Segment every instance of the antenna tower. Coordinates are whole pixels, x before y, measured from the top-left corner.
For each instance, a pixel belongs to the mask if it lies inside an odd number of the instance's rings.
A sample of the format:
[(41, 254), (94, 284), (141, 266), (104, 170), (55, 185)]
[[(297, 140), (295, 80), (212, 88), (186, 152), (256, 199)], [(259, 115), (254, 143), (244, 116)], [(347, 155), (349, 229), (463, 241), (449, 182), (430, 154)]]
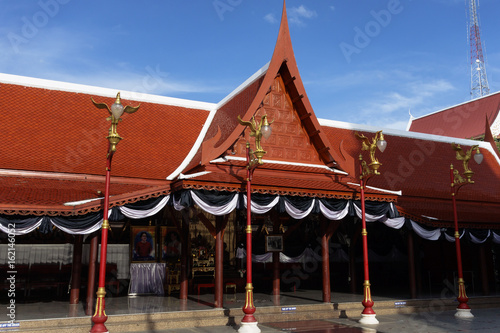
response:
[(469, 16), (468, 29), (470, 45), (471, 76), (471, 99), (478, 98), (489, 94), (489, 88), (484, 60), (480, 35), (479, 22), (477, 13), (478, 1), (480, 0), (467, 0), (469, 8)]

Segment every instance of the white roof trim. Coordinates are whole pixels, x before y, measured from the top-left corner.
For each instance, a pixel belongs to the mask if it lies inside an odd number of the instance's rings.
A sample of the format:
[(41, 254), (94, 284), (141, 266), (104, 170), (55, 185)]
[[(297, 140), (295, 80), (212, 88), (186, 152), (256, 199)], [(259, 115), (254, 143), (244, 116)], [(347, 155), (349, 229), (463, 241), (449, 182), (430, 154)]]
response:
[(78, 201), (71, 202), (67, 202), (62, 205), (66, 206), (76, 206), (91, 202), (93, 201), (100, 200), (104, 199), (104, 197), (98, 197), (100, 198), (95, 198), (89, 199)]
[(180, 174), (184, 169), (192, 160), (196, 153), (199, 149), (212, 122), (218, 109), (230, 100), (237, 94), (254, 81), (261, 76), (268, 70), (269, 63), (260, 69), (249, 78), (232, 92), (217, 104), (213, 104), (212, 107), (211, 112), (206, 121), (196, 141), (191, 150), (188, 154), (184, 160), (175, 171), (166, 178), (168, 180), (172, 180)]
[(406, 131), (409, 131), (412, 123), (415, 118), (411, 113), (411, 111), (409, 111), (409, 116), (410, 116), (406, 129)]
[(184, 170), (191, 161), (199, 149), (208, 130), (215, 116), (217, 110), (213, 109), (210, 113), (198, 137), (187, 156), (174, 172), (173, 172), (165, 179), (172, 180), (180, 174), (180, 172)]
[[(366, 186), (364, 187), (379, 191), (391, 194), (394, 194), (400, 196), (402, 195), (402, 191), (396, 191), (388, 190), (380, 188), (370, 186)], [(356, 186), (360, 186), (360, 184), (349, 182), (348, 183), (348, 184)]]
[(473, 140), (456, 138), (423, 133), (403, 131), (394, 129), (384, 129), (367, 125), (355, 124), (345, 122), (322, 119), (318, 119), (321, 126), (345, 129), (356, 131), (376, 132), (382, 129), (385, 134), (415, 139), (424, 140), (447, 143), (451, 144), (454, 143), (466, 146), (478, 145), (482, 149), (488, 150), (494, 157), (500, 166), (500, 159), (489, 142), (477, 141)]
[[(346, 172), (323, 165), (308, 164), (302, 163), (284, 161), (280, 161), (263, 159), (264, 163), (270, 163), (284, 165), (298, 166), (315, 168), (327, 170), (332, 172), (341, 174), (348, 175)], [(227, 160), (246, 161), (246, 158), (233, 156), (224, 156), (226, 157), (221, 157), (217, 159), (210, 161), (210, 163), (223, 163), (229, 161)]]
[(478, 100), (487, 98), (500, 93), (500, 91), (495, 93), (494, 93), (484, 96), (478, 97), (478, 98), (463, 102), (463, 103), (458, 104), (433, 112), (430, 113), (419, 117), (415, 117), (412, 119), (419, 119), (424, 118), (428, 116), (442, 112), (447, 110), (453, 108), (467, 104)]
[(179, 179), (188, 179), (197, 177), (202, 176), (206, 174), (208, 174), (212, 172), (210, 171), (205, 171), (196, 173), (193, 174), (185, 175), (181, 173), (178, 178)]
[(119, 90), (85, 85), (27, 77), (8, 74), (0, 73), (0, 83), (19, 85), (30, 87), (77, 93), (83, 93), (97, 96), (110, 97), (116, 97), (117, 92), (120, 91), (122, 99), (158, 104), (176, 106), (195, 109), (210, 111), (216, 106), (216, 104), (162, 96), (145, 94), (138, 92), (125, 91)]
[(234, 97), (257, 79), (266, 73), (269, 66), (270, 62), (269, 62), (261, 68), (250, 77), (244, 82), (234, 90), (217, 104), (217, 109), (221, 108), (224, 105)]

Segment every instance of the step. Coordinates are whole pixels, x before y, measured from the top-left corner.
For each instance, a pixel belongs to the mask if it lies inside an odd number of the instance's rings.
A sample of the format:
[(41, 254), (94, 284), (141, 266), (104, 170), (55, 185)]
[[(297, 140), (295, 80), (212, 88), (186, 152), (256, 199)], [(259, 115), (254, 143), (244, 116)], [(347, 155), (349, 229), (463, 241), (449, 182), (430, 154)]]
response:
[[(381, 301), (374, 300), (374, 304), (373, 309), (376, 314), (384, 315), (409, 313), (428, 312), (438, 312), (457, 309), (458, 301), (452, 298), (444, 299), (433, 298), (431, 299), (420, 299)], [(361, 302), (347, 302), (345, 303), (334, 303), (334, 307), (339, 310), (341, 318), (352, 317), (359, 317), (364, 308)], [(467, 304), (473, 309), (476, 308), (487, 308), (500, 307), (500, 297), (479, 297), (475, 298), (470, 298)]]
[[(332, 303), (320, 303), (318, 304), (314, 304), (291, 306), (276, 306), (258, 307), (254, 315), (256, 319), (259, 323), (276, 322), (295, 320), (302, 320), (325, 319), (338, 317), (338, 311), (334, 310), (334, 307)], [(237, 324), (240, 324), (244, 314), (241, 308), (233, 308), (229, 310), (229, 316), (231, 321)]]
[[(194, 327), (200, 327), (234, 325), (240, 324), (244, 314), (240, 306), (239, 308), (165, 312), (141, 314), (109, 315), (105, 325), (112, 332), (139, 332), (151, 330), (158, 330)], [(275, 306), (257, 307), (254, 317), (260, 323), (306, 320), (342, 318), (359, 318), (364, 307), (360, 302), (326, 303), (307, 304), (292, 306)], [(457, 307), (458, 303), (455, 299), (445, 299), (385, 300), (380, 301), (375, 298), (373, 308), (377, 315), (384, 315), (404, 313), (431, 312), (453, 310)], [(58, 332), (87, 333), (92, 325), (91, 316), (69, 318), (33, 320), (25, 320), (19, 321), (20, 325), (19, 329), (25, 332), (47, 333)], [(469, 299), (468, 304), (474, 313), (475, 308), (489, 308), (500, 307), (500, 297), (478, 297)]]
[[(215, 326), (226, 325), (228, 322), (228, 318), (225, 314), (223, 309), (210, 309), (212, 310), (182, 311), (157, 313), (118, 315), (109, 315), (105, 325), (111, 332), (132, 332), (192, 327), (203, 326)], [(66, 318), (58, 319), (34, 320), (19, 321), (20, 325), (19, 329), (28, 332), (46, 333), (58, 331), (61, 332), (84, 333), (88, 333), (92, 325), (91, 316), (85, 317)]]

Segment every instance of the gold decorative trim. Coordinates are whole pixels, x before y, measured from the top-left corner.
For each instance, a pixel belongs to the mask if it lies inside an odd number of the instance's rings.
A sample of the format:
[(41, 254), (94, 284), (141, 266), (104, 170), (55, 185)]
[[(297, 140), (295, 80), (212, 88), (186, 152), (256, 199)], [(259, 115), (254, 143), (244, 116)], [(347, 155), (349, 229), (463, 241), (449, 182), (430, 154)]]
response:
[[(78, 216), (98, 212), (102, 210), (102, 205), (99, 201), (95, 201), (98, 203), (94, 206), (93, 206), (75, 210), (68, 208), (68, 210), (56, 210), (52, 209), (48, 210), (32, 209), (0, 209), (0, 214), (9, 215), (15, 215), (54, 216)], [(109, 207), (117, 207), (122, 206), (126, 204), (133, 203), (161, 196), (170, 194), (170, 190), (163, 190), (131, 198), (119, 200), (111, 202)]]
[[(306, 191), (279, 190), (273, 189), (258, 189), (253, 188), (252, 193), (279, 195), (285, 196), (286, 195), (293, 196), (322, 198), (345, 199), (350, 199), (359, 200), (359, 193), (314, 193)], [(229, 185), (225, 186), (220, 185), (200, 184), (190, 184), (182, 183), (182, 189), (201, 190), (211, 190), (231, 192), (244, 192), (245, 190), (240, 186), (237, 187)], [(365, 195), (365, 199), (369, 201), (386, 202), (396, 202), (396, 198), (387, 198), (369, 195)]]

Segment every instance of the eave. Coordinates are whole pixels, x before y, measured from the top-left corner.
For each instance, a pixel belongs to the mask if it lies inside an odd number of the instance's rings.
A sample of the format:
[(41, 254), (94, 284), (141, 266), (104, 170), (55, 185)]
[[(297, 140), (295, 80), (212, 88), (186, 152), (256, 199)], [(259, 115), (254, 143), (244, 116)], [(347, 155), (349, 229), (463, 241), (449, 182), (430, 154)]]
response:
[[(252, 193), (309, 197), (360, 200), (359, 186), (349, 183), (353, 179), (347, 179), (344, 174), (339, 173), (334, 170), (326, 171), (321, 168), (273, 163), (269, 161), (255, 170), (251, 183), (251, 189)], [(232, 192), (246, 192), (247, 169), (244, 161), (234, 160), (228, 160), (223, 163), (212, 163), (204, 168), (202, 173), (195, 177), (180, 179), (172, 183), (172, 191), (178, 191), (183, 189), (227, 191)], [(393, 193), (388, 193), (374, 189), (367, 189), (365, 192), (366, 200), (396, 202), (398, 196)]]
[[(53, 173), (46, 173), (12, 170), (0, 170), (0, 189), (1, 193), (0, 208), (0, 214), (10, 215), (61, 216), (74, 216), (97, 212), (103, 209), (104, 184), (105, 176)], [(119, 206), (155, 197), (170, 194), (170, 183), (165, 181), (144, 180), (124, 177), (111, 177), (110, 196), (110, 207)]]

